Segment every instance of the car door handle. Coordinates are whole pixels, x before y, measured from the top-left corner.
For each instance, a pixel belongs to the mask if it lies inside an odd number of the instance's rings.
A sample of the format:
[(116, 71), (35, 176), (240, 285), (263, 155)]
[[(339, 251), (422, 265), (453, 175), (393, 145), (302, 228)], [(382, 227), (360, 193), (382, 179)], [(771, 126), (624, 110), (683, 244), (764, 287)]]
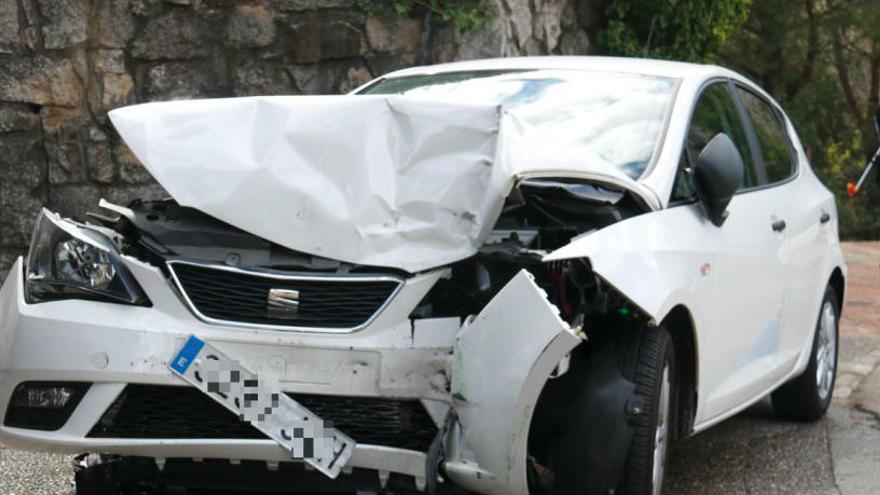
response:
[(830, 221), (831, 217), (829, 213), (824, 211), (823, 211), (820, 217), (820, 224), (824, 224)]
[(772, 229), (777, 232), (782, 232), (786, 227), (786, 222), (783, 220), (779, 220), (774, 222), (771, 224)]

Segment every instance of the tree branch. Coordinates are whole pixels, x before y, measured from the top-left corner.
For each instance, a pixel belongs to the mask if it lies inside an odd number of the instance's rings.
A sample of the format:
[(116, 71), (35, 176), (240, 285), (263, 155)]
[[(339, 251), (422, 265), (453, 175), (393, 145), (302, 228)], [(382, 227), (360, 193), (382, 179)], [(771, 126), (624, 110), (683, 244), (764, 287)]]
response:
[(833, 60), (844, 95), (850, 112), (857, 121), (861, 121), (863, 115), (859, 108), (858, 102), (853, 89), (845, 59), (841, 31), (835, 31), (832, 36), (833, 38)]
[(814, 0), (805, 0), (804, 4), (808, 22), (808, 45), (805, 64), (801, 74), (787, 87), (786, 94), (787, 101), (793, 100), (799, 93), (804, 86), (809, 83), (812, 78), (819, 52), (819, 43), (818, 24), (816, 16)]
[(724, 51), (718, 55), (725, 63), (734, 67), (739, 71), (743, 73), (753, 80), (758, 81), (763, 80), (763, 74), (759, 71), (753, 68), (754, 64), (750, 59), (749, 61), (739, 58), (738, 54), (728, 51)]
[(867, 119), (871, 121), (874, 110), (875, 112), (880, 104), (880, 52), (878, 52), (878, 42), (876, 38), (872, 42), (872, 54), (870, 66), (870, 87), (868, 97)]

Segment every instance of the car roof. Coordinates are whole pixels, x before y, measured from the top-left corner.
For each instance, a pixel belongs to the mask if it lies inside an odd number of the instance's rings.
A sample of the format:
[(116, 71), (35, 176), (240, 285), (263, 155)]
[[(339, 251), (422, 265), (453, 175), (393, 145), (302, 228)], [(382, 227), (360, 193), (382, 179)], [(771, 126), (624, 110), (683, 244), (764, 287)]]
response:
[(712, 76), (732, 76), (732, 72), (719, 66), (649, 59), (614, 57), (586, 56), (538, 56), (534, 57), (518, 57), (475, 60), (414, 67), (395, 71), (382, 76), (386, 78), (454, 72), (488, 70), (584, 70), (644, 74), (666, 77), (703, 79)]

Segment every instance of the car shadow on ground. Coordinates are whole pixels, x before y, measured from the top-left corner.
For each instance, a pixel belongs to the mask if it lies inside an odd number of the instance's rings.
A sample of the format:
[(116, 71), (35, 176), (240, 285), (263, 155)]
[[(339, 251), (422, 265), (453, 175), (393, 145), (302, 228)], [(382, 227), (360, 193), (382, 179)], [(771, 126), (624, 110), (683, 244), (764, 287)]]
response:
[(664, 493), (683, 494), (721, 493), (729, 494), (744, 493), (788, 493), (815, 494), (836, 493), (829, 451), (828, 429), (825, 419), (815, 423), (799, 423), (782, 418), (774, 412), (770, 400), (766, 398), (734, 417), (679, 443), (670, 454)]

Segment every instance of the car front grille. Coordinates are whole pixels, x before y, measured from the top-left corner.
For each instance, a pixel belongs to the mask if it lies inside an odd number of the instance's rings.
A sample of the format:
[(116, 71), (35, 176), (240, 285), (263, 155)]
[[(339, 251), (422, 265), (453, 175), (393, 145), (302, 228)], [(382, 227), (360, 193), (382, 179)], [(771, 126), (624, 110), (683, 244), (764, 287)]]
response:
[[(399, 279), (388, 276), (329, 276), (283, 275), (265, 272), (247, 272), (222, 266), (202, 265), (174, 261), (168, 263), (179, 289), (185, 296), (195, 313), (204, 320), (222, 323), (226, 322), (264, 326), (324, 329), (331, 331), (355, 330), (368, 324), (392, 297), (401, 284)], [(271, 307), (268, 296), (273, 289), (295, 294), (294, 307)]]
[[(170, 386), (128, 385), (87, 435), (91, 438), (163, 439), (263, 439), (268, 438), (248, 423), (241, 421), (236, 415), (195, 388)], [(312, 412), (362, 444), (379, 445), (426, 452), (437, 432), (436, 427), (419, 400), (396, 400), (376, 398), (356, 398), (302, 394), (287, 394)]]

